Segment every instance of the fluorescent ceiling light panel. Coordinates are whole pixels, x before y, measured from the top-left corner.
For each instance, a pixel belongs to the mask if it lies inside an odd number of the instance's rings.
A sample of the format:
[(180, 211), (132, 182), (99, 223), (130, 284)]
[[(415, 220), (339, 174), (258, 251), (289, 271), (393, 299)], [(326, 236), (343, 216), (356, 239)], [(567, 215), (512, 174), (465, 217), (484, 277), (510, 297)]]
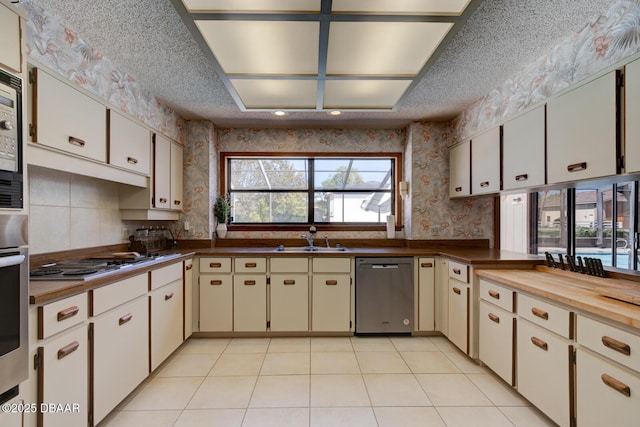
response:
[(453, 23), (425, 22), (332, 22), (330, 26), (327, 65), (327, 75), (367, 75), (416, 76), (450, 29)]
[(246, 21), (200, 20), (195, 22), (203, 37), (209, 46), (220, 65), (226, 74), (263, 75), (275, 74), (284, 75), (317, 75), (318, 69), (318, 54), (319, 22), (283, 21)]
[(337, 13), (385, 14), (411, 14), (449, 16), (456, 16), (461, 14), (470, 2), (470, 0), (333, 0), (332, 5), (332, 12)]
[(315, 109), (317, 96), (317, 80), (291, 80), (269, 79), (229, 79), (241, 99), (245, 107), (249, 109)]
[(321, 0), (182, 0), (188, 11), (192, 13), (196, 12), (209, 12), (262, 13), (273, 13), (290, 12), (294, 13), (311, 12), (320, 12)]
[(392, 109), (411, 83), (411, 80), (329, 80), (325, 82), (324, 109)]

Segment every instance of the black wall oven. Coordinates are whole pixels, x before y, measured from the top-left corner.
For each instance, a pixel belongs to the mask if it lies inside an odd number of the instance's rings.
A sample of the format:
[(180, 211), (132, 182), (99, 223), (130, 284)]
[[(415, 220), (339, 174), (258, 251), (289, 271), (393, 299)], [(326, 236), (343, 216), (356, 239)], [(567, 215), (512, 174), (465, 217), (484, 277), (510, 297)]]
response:
[(28, 263), (27, 230), (28, 219), (26, 215), (0, 215), (0, 402), (3, 402), (18, 394), (18, 385), (28, 378)]

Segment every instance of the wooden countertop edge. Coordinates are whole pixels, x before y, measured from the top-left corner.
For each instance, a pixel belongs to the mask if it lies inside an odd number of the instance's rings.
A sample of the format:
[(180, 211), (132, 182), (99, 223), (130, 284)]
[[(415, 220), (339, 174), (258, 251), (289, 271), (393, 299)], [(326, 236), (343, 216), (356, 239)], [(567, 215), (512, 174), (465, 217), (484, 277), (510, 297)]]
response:
[[(549, 272), (539, 269), (528, 271), (518, 271), (516, 275), (514, 270), (504, 270), (500, 269), (484, 270), (480, 269), (474, 272), (479, 276), (521, 290), (528, 293), (561, 303), (571, 308), (583, 311), (589, 314), (593, 314), (635, 329), (640, 331), (640, 307), (630, 303), (620, 301), (598, 294), (595, 289), (589, 289), (588, 281), (584, 281), (579, 275), (572, 280), (581, 283), (580, 285), (566, 283), (566, 280), (559, 279), (555, 272)], [(545, 284), (541, 279), (550, 279), (553, 284)]]
[(110, 274), (102, 276), (92, 280), (80, 281), (29, 281), (30, 291), (29, 301), (31, 305), (39, 305), (51, 302), (58, 299), (91, 290), (113, 283), (117, 281), (158, 269), (167, 265), (193, 258), (196, 255), (194, 251), (181, 252), (181, 255), (167, 260), (160, 260), (154, 263), (138, 267), (134, 266), (121, 271), (119, 270)]

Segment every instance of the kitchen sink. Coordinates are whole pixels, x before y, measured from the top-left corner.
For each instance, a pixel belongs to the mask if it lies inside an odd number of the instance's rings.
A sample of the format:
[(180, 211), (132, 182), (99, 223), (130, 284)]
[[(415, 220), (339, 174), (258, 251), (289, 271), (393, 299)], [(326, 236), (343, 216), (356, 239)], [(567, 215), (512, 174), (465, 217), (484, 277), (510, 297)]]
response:
[(295, 247), (285, 247), (283, 244), (274, 249), (275, 252), (289, 252), (302, 253), (306, 252), (323, 253), (330, 253), (349, 252), (349, 249), (340, 246), (332, 247), (311, 246)]

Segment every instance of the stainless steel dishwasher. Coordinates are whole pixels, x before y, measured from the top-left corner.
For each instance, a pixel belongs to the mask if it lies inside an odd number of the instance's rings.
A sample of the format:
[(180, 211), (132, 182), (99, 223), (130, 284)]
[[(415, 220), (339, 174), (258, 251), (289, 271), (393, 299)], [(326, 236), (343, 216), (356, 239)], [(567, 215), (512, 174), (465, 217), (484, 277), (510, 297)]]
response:
[(414, 313), (413, 258), (409, 257), (391, 257), (387, 258), (356, 258), (355, 312), (356, 316), (355, 333), (411, 333), (413, 329)]

